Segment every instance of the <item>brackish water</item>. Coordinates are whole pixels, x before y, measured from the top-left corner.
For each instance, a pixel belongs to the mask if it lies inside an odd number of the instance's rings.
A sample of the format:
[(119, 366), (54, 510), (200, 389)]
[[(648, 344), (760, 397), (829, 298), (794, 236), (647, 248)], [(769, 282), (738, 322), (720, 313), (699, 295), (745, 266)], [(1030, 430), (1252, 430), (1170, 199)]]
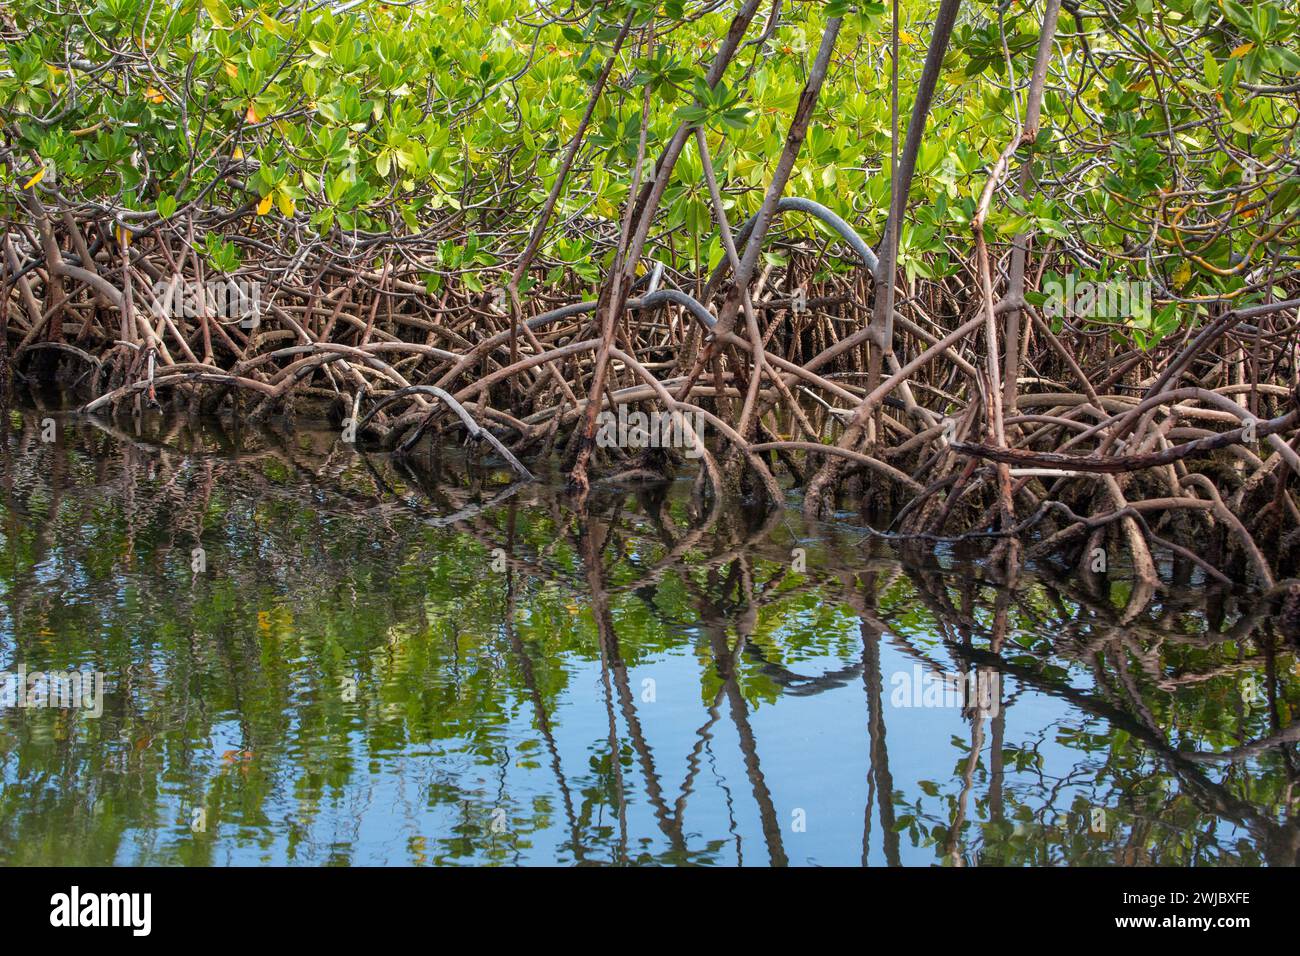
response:
[[(1295, 711), (1300, 698), (1297, 654), (1258, 600), (1226, 592), (1178, 562), (1161, 565), (1168, 584), (1141, 613), (1125, 611), (1129, 590), (1121, 568), (1096, 586), (1058, 564), (1031, 565), (1009, 584), (990, 575), (979, 550), (874, 537), (856, 514), (809, 526), (793, 510), (772, 516), (694, 507), (689, 479), (654, 488), (598, 486), (581, 520), (553, 481), (511, 487), (509, 476), (450, 452), (408, 467), (381, 454), (359, 454), (327, 432), (199, 429), (161, 420), (118, 426), (30, 411), (6, 413), (0, 428), (0, 671), (97, 671), (104, 676), (102, 711), (14, 706), (0, 708), (0, 864), (253, 864), (1190, 865), (1294, 865), (1300, 852)], [(942, 674), (955, 674), (976, 693), (943, 692)]]

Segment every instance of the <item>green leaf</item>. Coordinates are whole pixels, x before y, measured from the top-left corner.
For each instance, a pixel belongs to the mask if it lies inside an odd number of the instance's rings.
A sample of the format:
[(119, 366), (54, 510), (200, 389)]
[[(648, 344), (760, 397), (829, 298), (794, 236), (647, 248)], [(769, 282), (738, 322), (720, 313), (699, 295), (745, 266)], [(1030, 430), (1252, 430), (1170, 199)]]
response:
[(1220, 69), (1218, 61), (1211, 51), (1207, 51), (1204, 56), (1203, 63), (1203, 72), (1206, 80), (1211, 87), (1218, 87), (1220, 76)]
[(1282, 45), (1277, 45), (1270, 48), (1270, 52), (1275, 55), (1285, 68), (1293, 73), (1300, 73), (1300, 55), (1290, 48)]
[(202, 6), (216, 25), (220, 27), (228, 27), (233, 21), (232, 15), (224, 0), (202, 0)]

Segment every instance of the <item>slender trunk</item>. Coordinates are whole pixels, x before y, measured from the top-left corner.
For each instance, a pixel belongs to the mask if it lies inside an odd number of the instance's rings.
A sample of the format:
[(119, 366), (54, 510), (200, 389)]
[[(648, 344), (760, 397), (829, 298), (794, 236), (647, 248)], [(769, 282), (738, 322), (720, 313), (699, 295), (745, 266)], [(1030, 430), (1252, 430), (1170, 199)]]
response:
[(610, 53), (594, 85), (585, 111), (577, 129), (568, 145), (564, 159), (523, 252), (518, 259), (507, 284), (511, 314), (510, 364), (518, 362), (517, 336), (523, 318), (518, 297), (518, 286), (541, 245), (547, 227), (586, 133), (592, 117), (635, 17), (633, 12), (627, 15)]
[[(754, 220), (744, 254), (734, 266), (732, 287), (720, 310), (716, 331), (718, 336), (731, 332), (738, 312), (747, 300), (747, 291), (761, 252), (763, 239), (774, 218), (777, 205), (784, 191), (804, 141), (827, 71), (842, 22), (842, 18), (832, 18), (826, 25), (818, 52), (794, 113), (783, 150), (759, 211)], [(701, 352), (693, 369), (679, 393), (678, 400), (685, 401), (702, 369), (716, 355), (716, 340)], [(761, 360), (761, 347), (754, 354), (753, 378), (757, 381)], [(748, 424), (746, 414), (742, 413), (741, 430), (742, 437)], [(752, 400), (746, 400), (745, 411), (752, 409)]]
[[(1004, 335), (1003, 410), (1006, 415), (1014, 415), (1016, 410), (1017, 382), (1019, 376), (1021, 344), (1020, 317), (1024, 299), (1026, 261), (1033, 237), (1031, 232), (1016, 237), (1012, 255), (1007, 297), (1013, 305), (1004, 315)], [(1024, 128), (1021, 137), (1021, 142), (1034, 142), (1038, 136), (1044, 87), (1058, 20), (1060, 0), (1046, 0), (1035, 64), (1027, 97)], [(1032, 161), (1026, 161), (1020, 168), (1020, 194), (1027, 197), (1033, 185)]]
[[(588, 487), (587, 466), (595, 439), (598, 412), (605, 389), (609, 351), (612, 346), (616, 319), (623, 311), (655, 213), (676, 162), (692, 129), (691, 124), (681, 123), (649, 179), (643, 186), (638, 181), (643, 164), (646, 118), (643, 110), (642, 137), (631, 193), (636, 199), (630, 203), (619, 250), (610, 278), (599, 299), (597, 314), (605, 317), (591, 383), (575, 461), (569, 477), (570, 489), (580, 501), (584, 500)], [(740, 42), (757, 12), (760, 0), (747, 0), (737, 12), (706, 76), (710, 88), (716, 86), (738, 50)], [(635, 231), (628, 233), (632, 223), (636, 224)]]
[[(871, 324), (872, 351), (868, 369), (867, 394), (871, 395), (879, 384), (884, 353), (892, 348), (893, 322), (893, 279), (897, 258), (898, 238), (919, 150), (942, 64), (962, 0), (941, 0), (912, 111), (905, 143), (891, 182), (891, 208), (885, 231), (885, 243), (878, 261)], [(805, 511), (813, 516), (823, 508), (826, 495), (834, 486), (843, 467), (844, 458), (827, 455), (827, 459), (809, 483), (805, 500)], [(872, 409), (864, 402), (856, 411), (839, 443), (841, 448), (852, 449), (862, 441)]]

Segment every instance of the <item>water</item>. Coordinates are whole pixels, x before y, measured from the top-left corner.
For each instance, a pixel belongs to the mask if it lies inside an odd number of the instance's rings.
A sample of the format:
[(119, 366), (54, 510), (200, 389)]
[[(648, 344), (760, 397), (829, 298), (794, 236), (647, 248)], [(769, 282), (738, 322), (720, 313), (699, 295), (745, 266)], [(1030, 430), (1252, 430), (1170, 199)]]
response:
[[(1008, 588), (981, 563), (982, 549), (889, 542), (869, 533), (859, 517), (807, 526), (794, 510), (765, 518), (731, 506), (700, 514), (687, 479), (654, 490), (596, 486), (587, 521), (578, 520), (553, 480), (513, 487), (507, 475), (450, 452), (414, 467), (338, 445), (334, 433), (301, 429), (290, 435), (150, 420), (130, 430), (59, 416), (53, 442), (42, 442), (42, 413), (10, 411), (0, 442), (0, 670), (102, 672), (102, 713), (11, 705), (0, 709), (0, 864), (255, 864), (1158, 865), (1297, 863), (1295, 710), (1300, 690), (1297, 656), (1258, 600), (1226, 592), (1183, 565), (1164, 563), (1168, 587), (1129, 621), (1122, 570), (1101, 593), (1057, 563), (1028, 567)], [(964, 695), (932, 682), (943, 673), (962, 674)]]

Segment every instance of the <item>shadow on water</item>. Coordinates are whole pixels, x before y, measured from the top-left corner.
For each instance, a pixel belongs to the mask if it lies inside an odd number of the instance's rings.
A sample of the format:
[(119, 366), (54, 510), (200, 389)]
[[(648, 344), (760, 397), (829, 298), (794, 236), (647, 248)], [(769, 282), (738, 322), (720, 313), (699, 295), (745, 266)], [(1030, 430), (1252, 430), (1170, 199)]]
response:
[(332, 431), (277, 432), (150, 420), (135, 434), (109, 424), (11, 410), (0, 428), (0, 670), (8, 672), (102, 672), (102, 713), (5, 701), (0, 718), (0, 864), (290, 864), (609, 863), (956, 865), (1296, 864), (1300, 847), (1295, 811), (1300, 666), (1271, 609), (1170, 559), (1159, 599), (1128, 620), (1123, 571), (1097, 582), (1042, 564), (1005, 583), (988, 576), (977, 554), (919, 541), (904, 545), (875, 536), (857, 520), (808, 526), (794, 511), (756, 516), (731, 507), (701, 512), (687, 481), (652, 488), (601, 487), (581, 521), (551, 483), (522, 485), (457, 453), (431, 453), (416, 465), (340, 445)]

